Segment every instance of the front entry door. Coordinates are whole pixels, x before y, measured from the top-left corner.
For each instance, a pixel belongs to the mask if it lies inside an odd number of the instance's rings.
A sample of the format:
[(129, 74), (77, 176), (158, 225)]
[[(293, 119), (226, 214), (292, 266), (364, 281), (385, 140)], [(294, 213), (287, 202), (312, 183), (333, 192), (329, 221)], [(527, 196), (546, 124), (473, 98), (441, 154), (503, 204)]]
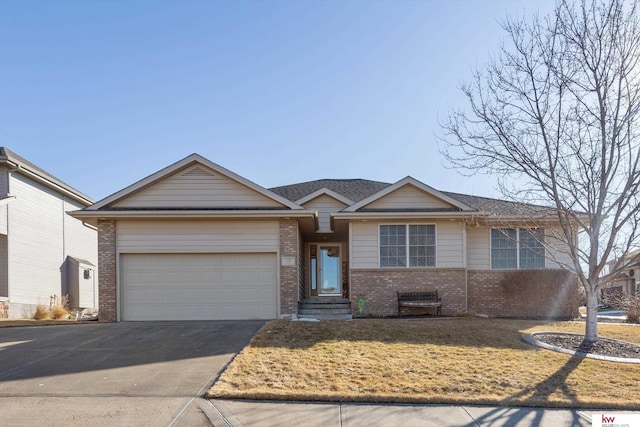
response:
[(330, 244), (320, 244), (318, 245), (312, 245), (311, 252), (311, 294), (314, 296), (342, 296), (342, 286), (340, 245)]

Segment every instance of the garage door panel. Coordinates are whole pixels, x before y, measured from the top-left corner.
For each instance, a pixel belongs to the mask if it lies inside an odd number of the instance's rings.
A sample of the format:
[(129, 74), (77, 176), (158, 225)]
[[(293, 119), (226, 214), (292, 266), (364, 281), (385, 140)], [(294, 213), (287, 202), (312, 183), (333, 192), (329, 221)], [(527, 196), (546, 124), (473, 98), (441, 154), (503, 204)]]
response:
[(122, 254), (121, 259), (121, 294), (122, 320), (210, 320), (269, 319), (277, 317), (277, 266), (275, 254)]

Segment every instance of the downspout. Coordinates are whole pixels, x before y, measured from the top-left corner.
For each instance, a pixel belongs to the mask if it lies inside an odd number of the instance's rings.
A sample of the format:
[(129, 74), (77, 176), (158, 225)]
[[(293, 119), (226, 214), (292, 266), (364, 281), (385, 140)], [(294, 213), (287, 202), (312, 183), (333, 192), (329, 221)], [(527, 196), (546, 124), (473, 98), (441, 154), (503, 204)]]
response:
[(65, 260), (66, 250), (66, 238), (65, 219), (65, 215), (67, 215), (66, 211), (65, 210), (65, 197), (63, 196), (61, 197), (62, 209), (62, 232), (63, 240), (62, 244), (63, 256), (63, 264)]
[(91, 224), (90, 224), (84, 220), (83, 219), (82, 224), (83, 226), (90, 229), (94, 231), (97, 231), (98, 229), (97, 227)]
[(467, 261), (468, 255), (467, 232), (467, 228), (464, 219), (461, 223), (463, 235), (463, 258), (464, 272), (465, 276), (464, 281), (465, 293), (464, 291), (465, 299), (465, 312), (469, 312), (468, 299), (468, 265)]

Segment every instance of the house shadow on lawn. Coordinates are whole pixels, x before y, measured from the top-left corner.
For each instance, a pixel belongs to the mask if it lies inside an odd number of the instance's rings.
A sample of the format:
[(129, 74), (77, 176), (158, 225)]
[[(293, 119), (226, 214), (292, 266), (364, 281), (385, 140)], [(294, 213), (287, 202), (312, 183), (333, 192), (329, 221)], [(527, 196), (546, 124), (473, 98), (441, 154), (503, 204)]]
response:
[(252, 340), (251, 345), (255, 347), (274, 347), (290, 349), (306, 349), (327, 341), (368, 342), (390, 344), (396, 343), (417, 345), (428, 344), (457, 347), (482, 347), (530, 350), (538, 350), (521, 341), (521, 331), (535, 326), (553, 323), (553, 321), (516, 320), (468, 318), (394, 319), (359, 319), (351, 321), (294, 322), (286, 321), (271, 321)]

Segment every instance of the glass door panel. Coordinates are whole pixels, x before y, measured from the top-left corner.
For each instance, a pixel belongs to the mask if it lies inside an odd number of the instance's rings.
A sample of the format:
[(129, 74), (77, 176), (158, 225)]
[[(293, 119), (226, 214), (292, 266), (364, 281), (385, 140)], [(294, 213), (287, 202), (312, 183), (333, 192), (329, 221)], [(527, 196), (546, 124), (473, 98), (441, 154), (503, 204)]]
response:
[(319, 270), (318, 291), (319, 295), (342, 295), (341, 270), (340, 246), (327, 246), (319, 246)]

